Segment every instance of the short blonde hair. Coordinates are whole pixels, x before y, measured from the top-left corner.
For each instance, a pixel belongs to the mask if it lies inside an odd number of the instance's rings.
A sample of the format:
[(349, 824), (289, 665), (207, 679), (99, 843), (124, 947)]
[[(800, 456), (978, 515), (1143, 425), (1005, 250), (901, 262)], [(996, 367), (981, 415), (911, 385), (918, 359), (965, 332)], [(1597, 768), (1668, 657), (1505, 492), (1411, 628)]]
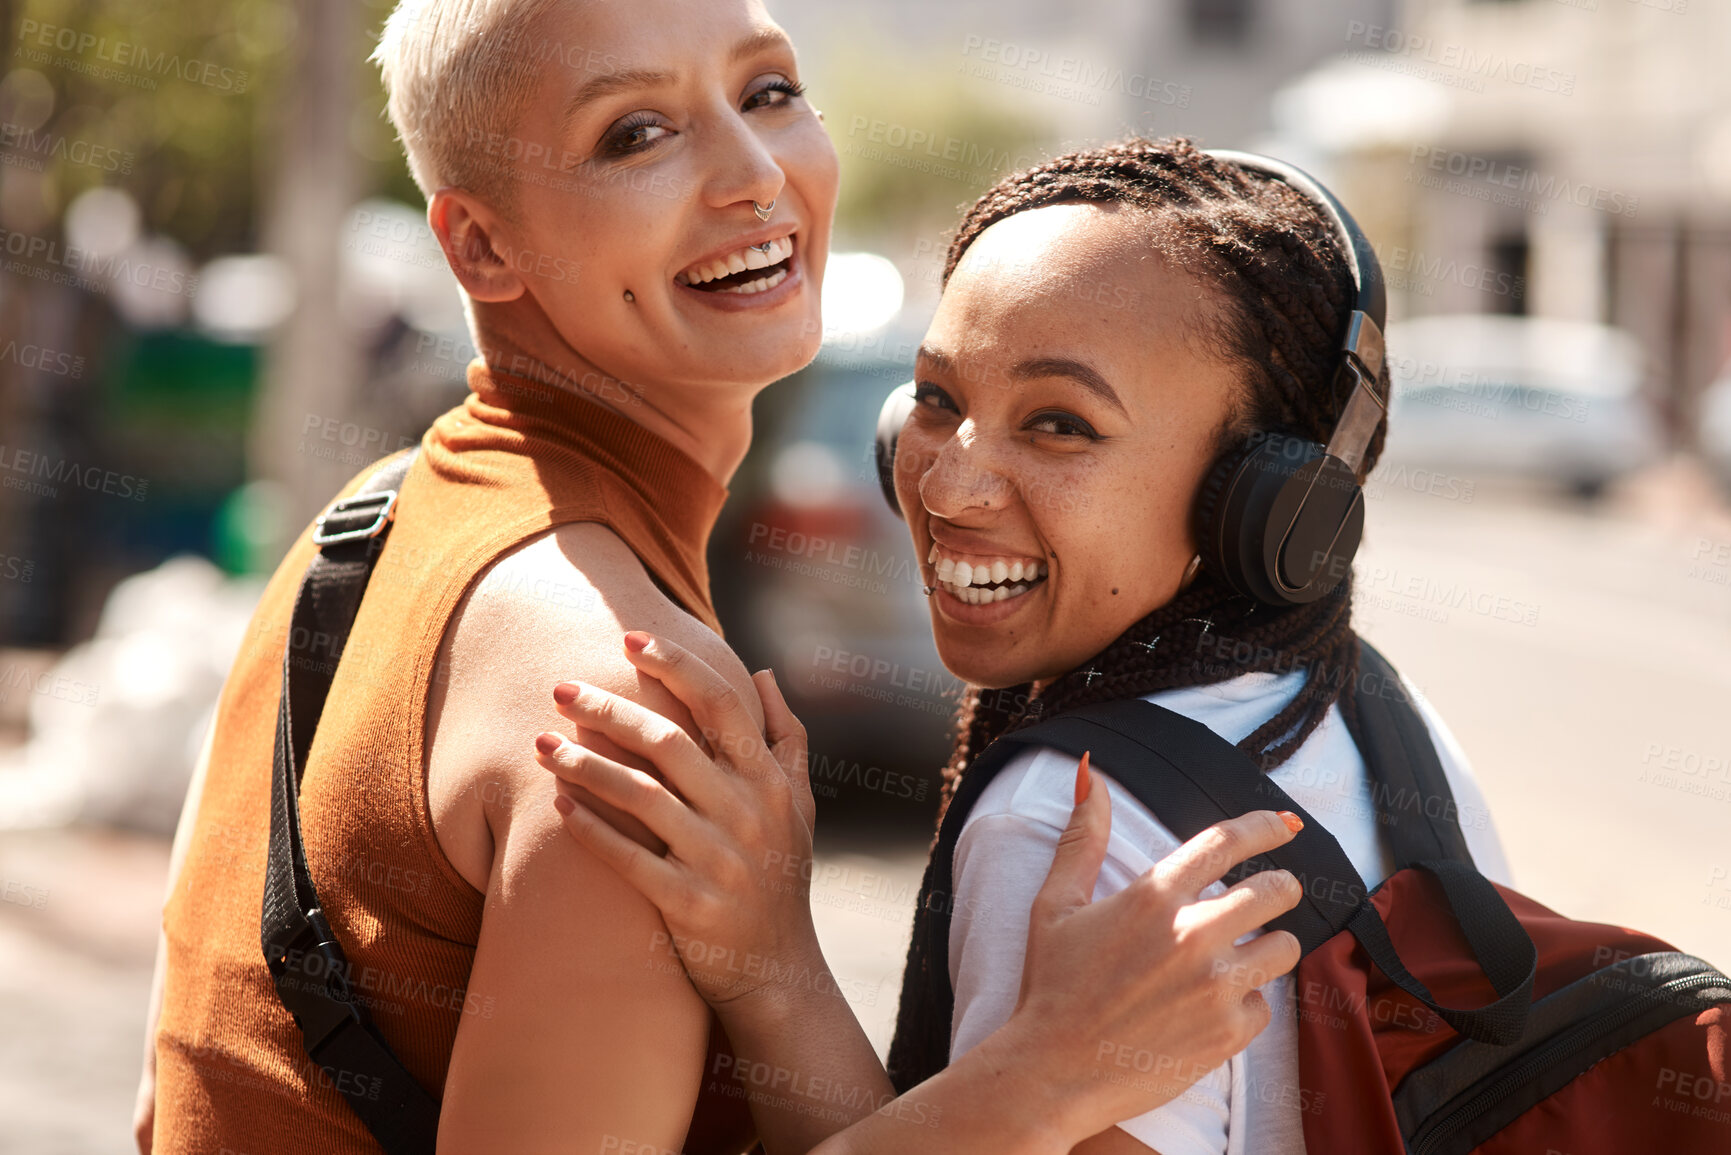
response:
[(388, 100), (388, 113), (403, 146), (413, 178), (425, 197), (444, 186), (458, 186), (485, 199), (502, 211), (511, 210), (513, 184), (496, 153), (475, 146), (490, 135), (509, 136), (544, 74), (539, 66), (548, 54), (536, 52), (530, 35), (559, 0), (401, 0), (387, 20), (372, 60), (380, 66)]

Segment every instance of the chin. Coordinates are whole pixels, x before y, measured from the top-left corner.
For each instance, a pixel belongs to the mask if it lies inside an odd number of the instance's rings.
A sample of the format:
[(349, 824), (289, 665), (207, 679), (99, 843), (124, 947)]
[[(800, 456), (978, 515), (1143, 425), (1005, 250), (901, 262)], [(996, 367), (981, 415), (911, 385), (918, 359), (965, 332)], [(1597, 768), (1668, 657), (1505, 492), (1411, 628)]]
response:
[(972, 649), (963, 649), (947, 644), (940, 632), (935, 638), (941, 662), (950, 673), (967, 684), (985, 689), (1004, 689), (1022, 684), (1042, 676), (1040, 671), (1006, 661), (1003, 653), (982, 653)]

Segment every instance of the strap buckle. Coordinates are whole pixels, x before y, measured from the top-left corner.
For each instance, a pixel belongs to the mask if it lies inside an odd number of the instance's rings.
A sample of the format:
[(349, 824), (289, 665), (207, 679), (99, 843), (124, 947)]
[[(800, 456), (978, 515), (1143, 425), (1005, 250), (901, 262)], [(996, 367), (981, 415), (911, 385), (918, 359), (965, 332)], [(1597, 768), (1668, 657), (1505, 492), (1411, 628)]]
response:
[(322, 930), (322, 911), (318, 919), (302, 925), (286, 944), (271, 944), (276, 949), (266, 957), (279, 998), (302, 1031), (308, 1054), (314, 1057), (323, 1043), (340, 1027), (349, 1022), (362, 1022), (349, 982), (347, 961), (327, 927)]
[[(356, 495), (333, 503), (316, 521), (313, 537), (314, 544), (320, 547), (373, 538), (382, 533), (394, 518), (394, 509), (398, 496), (398, 490), (392, 489)], [(373, 520), (354, 526), (349, 519), (358, 514), (364, 516), (370, 513)], [(334, 518), (336, 525), (329, 526)]]

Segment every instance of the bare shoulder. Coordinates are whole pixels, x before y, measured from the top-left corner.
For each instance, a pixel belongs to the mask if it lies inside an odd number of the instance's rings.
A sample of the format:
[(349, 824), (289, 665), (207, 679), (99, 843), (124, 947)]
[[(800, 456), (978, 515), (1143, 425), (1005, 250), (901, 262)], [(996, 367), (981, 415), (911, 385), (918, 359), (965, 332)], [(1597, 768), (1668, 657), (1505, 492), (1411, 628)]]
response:
[(662, 593), (631, 549), (608, 526), (576, 522), (542, 534), (499, 558), (473, 587), (447, 624), (427, 711), (426, 738), (429, 800), (439, 841), (454, 865), (479, 890), (485, 890), (498, 834), (521, 806), (541, 802), (551, 817), (552, 782), (532, 759), (534, 736), (545, 730), (571, 730), (554, 708), (552, 689), (560, 681), (579, 680), (636, 700), (689, 728), (689, 713), (659, 683), (641, 677), (624, 656), (622, 638), (627, 630), (645, 630), (674, 641), (697, 655), (738, 690), (761, 724), (760, 701), (746, 669), (718, 635)]
[(554, 685), (573, 678), (603, 687), (690, 723), (660, 685), (642, 681), (624, 657), (622, 634), (631, 629), (654, 630), (694, 650), (744, 692), (750, 680), (719, 638), (662, 594), (630, 550), (604, 526), (577, 524), (544, 534), (501, 558), (481, 577), (447, 625), (427, 718), (428, 793), (437, 839), (455, 868), (486, 896), (467, 993), (491, 1013), (465, 1015), (454, 1042), (441, 1114), (440, 1149), (546, 1151), (604, 1148), (607, 1134), (641, 1136), (646, 1145), (672, 1149), (684, 1134), (700, 1087), (710, 1014), (684, 975), (658, 910), (568, 835), (552, 805), (555, 781), (533, 760), (533, 738), (546, 729), (570, 730), (551, 699)]

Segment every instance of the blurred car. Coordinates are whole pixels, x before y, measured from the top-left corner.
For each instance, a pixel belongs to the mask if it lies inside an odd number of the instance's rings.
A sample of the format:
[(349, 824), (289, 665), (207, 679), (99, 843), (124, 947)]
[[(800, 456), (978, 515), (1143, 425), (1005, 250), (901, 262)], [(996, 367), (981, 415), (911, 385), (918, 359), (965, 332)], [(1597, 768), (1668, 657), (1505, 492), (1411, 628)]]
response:
[(1644, 369), (1640, 347), (1630, 334), (1609, 326), (1583, 322), (1491, 315), (1448, 315), (1392, 323), (1385, 334), (1393, 391), (1385, 459), (1390, 465), (1456, 471), (1471, 477), (1519, 478), (1559, 484), (1584, 497), (1595, 496), (1618, 477), (1656, 462), (1665, 450), (1659, 419), (1642, 389)]
[(1700, 408), (1699, 441), (1702, 453), (1722, 484), (1731, 492), (1731, 364), (1727, 364), (1719, 376), (1702, 395)]
[(758, 399), (753, 449), (733, 482), (727, 507), (712, 539), (709, 561), (716, 604), (730, 643), (752, 669), (771, 666), (791, 706), (807, 727), (813, 790), (823, 815), (877, 816), (928, 833), (962, 684), (942, 666), (933, 643), (919, 568), (905, 524), (888, 507), (879, 488), (873, 451), (877, 414), (888, 392), (913, 376), (913, 356), (921, 330), (892, 330), (863, 344), (827, 344), (813, 365), (766, 390)]

